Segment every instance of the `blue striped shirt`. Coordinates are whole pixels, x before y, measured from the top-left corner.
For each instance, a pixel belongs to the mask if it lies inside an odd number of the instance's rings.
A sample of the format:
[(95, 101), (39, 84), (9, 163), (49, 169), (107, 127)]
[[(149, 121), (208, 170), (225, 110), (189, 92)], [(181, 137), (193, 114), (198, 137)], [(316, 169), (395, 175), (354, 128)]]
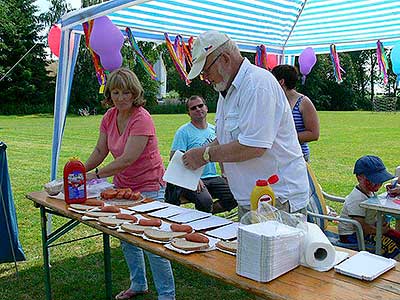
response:
[[(300, 111), (300, 105), (304, 97), (305, 96), (300, 96), (296, 102), (292, 110), (293, 120), (294, 118), (295, 127), (297, 132), (304, 132), (306, 129), (304, 125), (303, 117)], [(300, 143), (303, 154), (307, 162), (310, 155), (310, 151), (309, 148), (308, 143)]]

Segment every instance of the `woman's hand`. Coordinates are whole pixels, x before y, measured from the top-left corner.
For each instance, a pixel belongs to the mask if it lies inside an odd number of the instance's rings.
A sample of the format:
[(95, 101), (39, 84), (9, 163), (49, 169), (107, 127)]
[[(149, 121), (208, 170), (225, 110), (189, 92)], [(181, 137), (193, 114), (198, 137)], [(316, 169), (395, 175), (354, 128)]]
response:
[(86, 173), (86, 181), (88, 182), (92, 180), (92, 179), (96, 179), (97, 177), (95, 173), (91, 172), (90, 173)]

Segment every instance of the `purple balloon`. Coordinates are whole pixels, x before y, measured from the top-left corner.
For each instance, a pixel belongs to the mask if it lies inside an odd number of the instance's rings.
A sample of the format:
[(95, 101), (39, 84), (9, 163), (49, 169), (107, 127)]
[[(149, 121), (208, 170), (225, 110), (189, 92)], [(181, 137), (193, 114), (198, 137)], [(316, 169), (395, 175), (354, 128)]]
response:
[(102, 66), (107, 70), (112, 71), (119, 68), (122, 64), (122, 60), (121, 49), (124, 42), (124, 37), (120, 30), (114, 25), (108, 17), (104, 16), (95, 19), (92, 31), (90, 36), (89, 45), (97, 55), (99, 55)]
[(316, 62), (316, 56), (314, 51), (313, 48), (309, 47), (307, 47), (307, 48), (303, 50), (299, 57), (299, 59), (300, 73), (303, 75), (308, 75), (311, 71)]

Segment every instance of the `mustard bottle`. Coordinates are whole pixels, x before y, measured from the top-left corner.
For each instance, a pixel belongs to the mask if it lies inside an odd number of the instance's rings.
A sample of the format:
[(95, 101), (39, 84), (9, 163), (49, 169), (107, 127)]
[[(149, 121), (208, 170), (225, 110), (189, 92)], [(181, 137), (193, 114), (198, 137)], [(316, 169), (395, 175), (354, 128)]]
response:
[(272, 175), (272, 176), (267, 179), (269, 180), (262, 180), (264, 179), (257, 180), (250, 197), (250, 202), (251, 210), (256, 211), (258, 208), (260, 202), (266, 202), (271, 205), (275, 207), (275, 196), (272, 188), (270, 185), (275, 183), (279, 181), (279, 177), (276, 175)]

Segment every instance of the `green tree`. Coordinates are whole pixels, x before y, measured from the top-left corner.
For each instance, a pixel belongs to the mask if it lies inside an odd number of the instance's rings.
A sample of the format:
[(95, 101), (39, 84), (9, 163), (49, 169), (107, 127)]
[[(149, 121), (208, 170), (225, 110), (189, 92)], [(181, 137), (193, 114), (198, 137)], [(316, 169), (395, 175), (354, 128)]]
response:
[(64, 14), (68, 12), (72, 11), (72, 9), (71, 5), (64, 0), (49, 0), (50, 4), (50, 6), (48, 11), (41, 14), (40, 13), (39, 19), (45, 26), (49, 27), (54, 24), (57, 23)]
[[(49, 88), (53, 84), (47, 74), (44, 47), (38, 34), (44, 27), (38, 22), (37, 11), (37, 7), (28, 0), (0, 0), (0, 17), (2, 21), (0, 23), (0, 79), (10, 70), (11, 70), (4, 79), (0, 81), (0, 113), (6, 114), (15, 113), (23, 114), (32, 112), (32, 107), (36, 107), (36, 112), (48, 112), (52, 111), (52, 101), (51, 92)], [(29, 51), (30, 51), (18, 64), (17, 62)]]

